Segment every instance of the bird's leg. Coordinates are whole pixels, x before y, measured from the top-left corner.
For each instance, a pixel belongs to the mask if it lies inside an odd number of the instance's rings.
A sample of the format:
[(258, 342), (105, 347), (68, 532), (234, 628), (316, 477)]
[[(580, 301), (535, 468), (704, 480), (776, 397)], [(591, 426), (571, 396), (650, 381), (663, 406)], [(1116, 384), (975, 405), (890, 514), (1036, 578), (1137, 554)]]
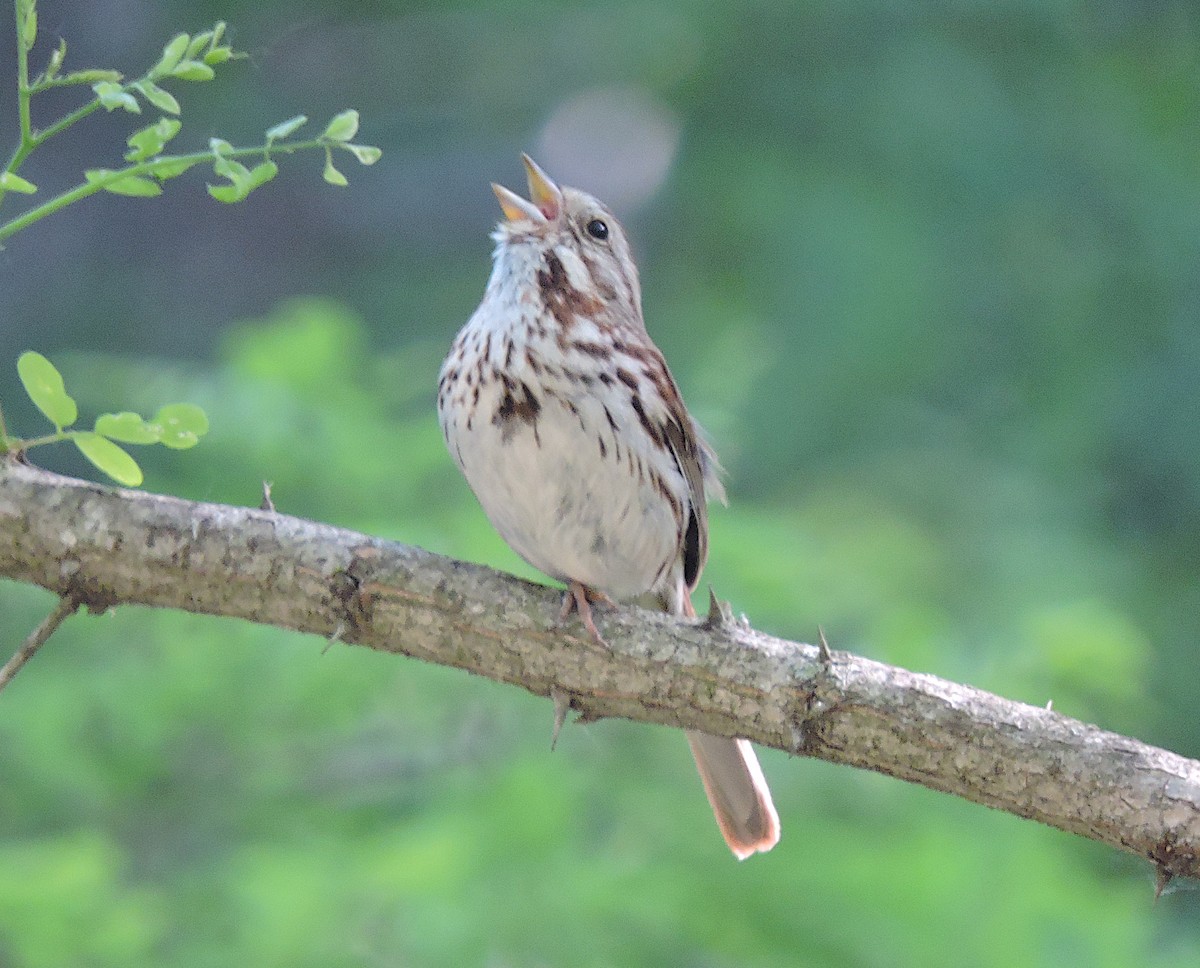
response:
[(573, 580), (568, 582), (559, 616), (559, 624), (563, 624), (573, 611), (577, 611), (581, 621), (597, 643), (606, 645), (593, 620), (591, 608), (592, 602), (614, 605), (615, 603), (606, 595), (589, 588), (581, 583)]

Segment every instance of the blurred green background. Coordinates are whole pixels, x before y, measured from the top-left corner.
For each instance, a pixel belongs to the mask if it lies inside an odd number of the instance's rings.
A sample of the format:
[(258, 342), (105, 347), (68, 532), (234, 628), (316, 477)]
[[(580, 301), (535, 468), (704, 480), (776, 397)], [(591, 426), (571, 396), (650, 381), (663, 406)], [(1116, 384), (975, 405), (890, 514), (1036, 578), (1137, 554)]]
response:
[[(156, 200), (97, 197), (13, 237), (0, 255), (0, 397), (12, 432), (42, 432), (15, 379), (18, 352), (37, 348), (61, 366), (86, 415), (187, 399), (207, 408), (214, 428), (197, 451), (144, 455), (150, 490), (251, 505), (268, 479), (280, 509), (530, 574), (492, 531), (443, 450), (432, 407), (439, 359), (483, 292), (496, 209), (488, 181), (524, 188), (517, 152), (529, 149), (554, 176), (610, 200), (636, 241), (649, 326), (727, 465), (731, 507), (714, 511), (708, 581), (765, 631), (811, 641), (820, 623), (836, 646), (1059, 710), (1192, 756), (1200, 755), (1196, 621), (1200, 595), (1200, 327), (1200, 24), (1192, 2), (908, 2), (488, 4), (42, 0), (38, 65), (59, 35), (69, 39), (68, 65), (144, 70), (171, 34), (228, 19), (234, 44), (252, 55), (208, 84), (175, 88), (185, 108), (181, 151), (219, 135), (239, 144), (300, 110), (319, 120), (352, 105), (385, 157), (370, 170), (347, 164), (349, 189), (325, 187), (316, 155), (284, 160), (280, 179), (237, 207), (212, 202), (194, 171)], [(13, 966), (855, 966), (1194, 966), (1200, 958), (1200, 901), (1187, 884), (1154, 903), (1150, 865), (1066, 835), (878, 776), (764, 753), (785, 833), (774, 853), (736, 865), (718, 836), (679, 734), (610, 721), (567, 730), (551, 756), (549, 703), (463, 674), (242, 623), (127, 608), (68, 623), (0, 699), (0, 966)], [(83, 167), (117, 164), (133, 118), (97, 115), (22, 169), (47, 195), (75, 183)], [(10, 649), (51, 606), (49, 594), (0, 584), (0, 633)], [(0, 155), (16, 136), (12, 84), (0, 96)], [(12, 7), (3, 4), (0, 76), (12, 79)], [(38, 461), (90, 476), (68, 452), (40, 451)], [(73, 102), (67, 94), (34, 107), (42, 124)]]

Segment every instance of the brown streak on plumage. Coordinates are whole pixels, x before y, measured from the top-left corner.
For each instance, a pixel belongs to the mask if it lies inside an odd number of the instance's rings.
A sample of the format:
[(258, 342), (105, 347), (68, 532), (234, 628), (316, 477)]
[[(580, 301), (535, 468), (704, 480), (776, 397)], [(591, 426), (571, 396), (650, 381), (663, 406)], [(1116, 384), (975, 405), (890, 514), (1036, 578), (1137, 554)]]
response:
[(638, 418), (643, 429), (657, 447), (664, 447), (664, 439), (661, 431), (656, 428), (646, 413), (639, 395), (635, 392), (631, 398), (631, 405)]
[(537, 279), (543, 298), (543, 303), (560, 325), (561, 329), (557, 337), (562, 349), (566, 350), (565, 332), (573, 326), (578, 316), (590, 317), (599, 314), (604, 308), (604, 302), (595, 296), (582, 292), (571, 285), (561, 259), (552, 251), (545, 254), (543, 267), (537, 272)]
[(516, 392), (517, 382), (505, 374), (500, 374), (505, 387), (505, 391), (492, 419), (493, 424), (502, 428), (502, 435), (506, 440), (511, 438), (520, 423), (527, 425), (532, 429), (536, 442), (540, 447), (540, 437), (537, 427), (537, 420), (542, 406), (526, 383), (520, 382), (522, 395), (518, 396)]

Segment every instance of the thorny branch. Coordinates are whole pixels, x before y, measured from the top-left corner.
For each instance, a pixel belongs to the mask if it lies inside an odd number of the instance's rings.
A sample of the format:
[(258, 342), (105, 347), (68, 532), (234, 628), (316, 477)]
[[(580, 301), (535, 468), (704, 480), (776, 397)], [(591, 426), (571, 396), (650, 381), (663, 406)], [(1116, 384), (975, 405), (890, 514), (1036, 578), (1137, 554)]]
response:
[(1037, 707), (827, 648), (774, 639), (732, 619), (728, 608), (715, 605), (706, 620), (691, 624), (629, 607), (597, 613), (607, 647), (601, 647), (574, 624), (554, 628), (560, 592), (432, 553), (259, 508), (239, 508), (107, 488), (0, 459), (0, 577), (42, 586), (65, 598), (44, 625), (50, 633), (72, 601), (96, 609), (132, 604), (243, 618), (456, 667), (554, 699), (557, 721), (571, 708), (587, 719), (615, 716), (742, 737), (786, 751), (878, 771), (1106, 843), (1154, 862), (1162, 888), (1173, 876), (1200, 876), (1200, 763)]

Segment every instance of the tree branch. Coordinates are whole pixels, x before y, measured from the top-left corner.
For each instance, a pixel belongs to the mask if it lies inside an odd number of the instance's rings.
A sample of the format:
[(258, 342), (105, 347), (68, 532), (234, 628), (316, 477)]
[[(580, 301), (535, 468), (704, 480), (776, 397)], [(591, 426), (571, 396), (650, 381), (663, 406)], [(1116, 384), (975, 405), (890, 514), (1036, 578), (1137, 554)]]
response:
[(65, 619), (79, 609), (79, 601), (71, 596), (63, 596), (48, 616), (32, 631), (18, 650), (0, 670), (0, 691), (6, 687), (30, 658), (34, 655)]
[(243, 618), (457, 667), (567, 703), (588, 718), (615, 716), (748, 738), (766, 746), (884, 773), (1100, 841), (1152, 860), (1163, 884), (1175, 876), (1200, 876), (1200, 763), (1043, 709), (843, 653), (776, 639), (738, 623), (717, 607), (703, 623), (688, 625), (663, 615), (630, 608), (597, 612), (607, 649), (573, 625), (554, 629), (560, 593), (476, 565), (268, 510), (230, 507), (103, 487), (0, 459), (0, 577), (36, 584), (97, 611), (119, 604), (137, 604)]

